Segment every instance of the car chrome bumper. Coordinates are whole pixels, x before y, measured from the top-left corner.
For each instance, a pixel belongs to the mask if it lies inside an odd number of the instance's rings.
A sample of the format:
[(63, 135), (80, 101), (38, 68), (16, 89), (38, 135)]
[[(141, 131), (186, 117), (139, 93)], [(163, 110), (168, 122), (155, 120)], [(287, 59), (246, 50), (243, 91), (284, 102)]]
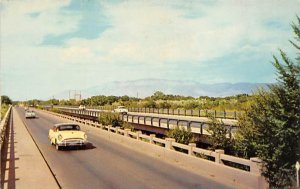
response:
[(25, 118), (36, 118), (36, 116), (25, 116)]
[(87, 141), (80, 139), (66, 139), (61, 142), (58, 142), (57, 145), (60, 146), (83, 146), (87, 144)]

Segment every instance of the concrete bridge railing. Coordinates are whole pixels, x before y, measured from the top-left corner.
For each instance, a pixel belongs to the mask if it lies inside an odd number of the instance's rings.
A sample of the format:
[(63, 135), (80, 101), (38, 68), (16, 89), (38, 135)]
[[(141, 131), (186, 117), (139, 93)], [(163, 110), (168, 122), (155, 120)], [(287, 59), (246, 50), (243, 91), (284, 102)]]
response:
[(5, 115), (1, 121), (0, 126), (0, 137), (1, 135), (0, 144), (1, 146), (0, 147), (2, 152), (2, 150), (3, 143), (6, 139), (6, 132), (9, 121), (10, 116), (11, 112), (12, 105), (11, 107), (10, 105)]
[(106, 131), (107, 132), (112, 134), (117, 137), (121, 137), (120, 140), (123, 144), (125, 140), (132, 145), (136, 145), (131, 141), (138, 141), (142, 145), (144, 145), (143, 150), (148, 152), (152, 150), (155, 153), (160, 156), (177, 161), (188, 163), (202, 171), (206, 171), (231, 180), (232, 181), (241, 183), (245, 186), (252, 188), (267, 188), (268, 185), (263, 176), (261, 176), (261, 170), (262, 162), (256, 157), (248, 159), (241, 158), (224, 154), (224, 150), (220, 149), (214, 151), (198, 148), (193, 142), (187, 145), (175, 142), (175, 139), (171, 138), (162, 139), (155, 136), (155, 134), (145, 135), (140, 131), (134, 132), (129, 129), (122, 129), (119, 127), (114, 127), (110, 125), (103, 125), (93, 121), (67, 115), (50, 112), (48, 112), (59, 117), (83, 124), (92, 126)]
[[(126, 115), (120, 115), (123, 122), (124, 121), (130, 123), (139, 124), (166, 129), (168, 130), (173, 128), (176, 126), (181, 126), (186, 128), (190, 128), (192, 133), (204, 135), (210, 135), (207, 131), (208, 125), (209, 127), (209, 122), (202, 120), (204, 121), (189, 120), (188, 118), (184, 119), (169, 118), (161, 117), (146, 115), (136, 115), (128, 114)], [(83, 116), (87, 116), (95, 118), (96, 121), (100, 115), (102, 110), (81, 110), (77, 108), (68, 107), (56, 106), (61, 111), (68, 113), (81, 115)], [(228, 138), (231, 138), (232, 136), (238, 128), (238, 125), (237, 125), (233, 123), (229, 124), (223, 123), (224, 127), (226, 127), (228, 131)]]

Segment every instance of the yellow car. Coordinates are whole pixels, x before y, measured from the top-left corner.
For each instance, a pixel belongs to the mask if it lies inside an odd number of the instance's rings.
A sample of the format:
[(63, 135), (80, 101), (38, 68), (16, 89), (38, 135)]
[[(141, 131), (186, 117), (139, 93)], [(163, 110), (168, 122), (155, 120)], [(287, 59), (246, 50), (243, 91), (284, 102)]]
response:
[(80, 146), (85, 147), (87, 143), (87, 136), (84, 132), (80, 130), (80, 126), (78, 124), (74, 123), (58, 123), (60, 124), (55, 124), (53, 128), (49, 130), (49, 134), (48, 137), (50, 141), (51, 144), (56, 146), (56, 149), (59, 150), (63, 147), (74, 146)]

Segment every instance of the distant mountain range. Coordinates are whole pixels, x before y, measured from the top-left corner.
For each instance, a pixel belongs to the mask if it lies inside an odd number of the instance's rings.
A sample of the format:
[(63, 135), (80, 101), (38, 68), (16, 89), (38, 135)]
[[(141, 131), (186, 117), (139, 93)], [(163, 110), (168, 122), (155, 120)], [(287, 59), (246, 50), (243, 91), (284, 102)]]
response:
[[(199, 96), (203, 96), (222, 97), (240, 94), (250, 94), (255, 91), (260, 87), (267, 88), (268, 83), (237, 83), (233, 84), (229, 83), (203, 84), (193, 81), (180, 81), (174, 80), (152, 79), (141, 79), (143, 80), (125, 81), (120, 81), (110, 82), (86, 89), (82, 89), (81, 91), (83, 98), (99, 95), (111, 95), (120, 96), (127, 95), (133, 97), (142, 97), (151, 96), (155, 91), (160, 91), (166, 94), (180, 95), (197, 97)], [(69, 92), (63, 92), (54, 96), (57, 98), (62, 99), (68, 99)]]

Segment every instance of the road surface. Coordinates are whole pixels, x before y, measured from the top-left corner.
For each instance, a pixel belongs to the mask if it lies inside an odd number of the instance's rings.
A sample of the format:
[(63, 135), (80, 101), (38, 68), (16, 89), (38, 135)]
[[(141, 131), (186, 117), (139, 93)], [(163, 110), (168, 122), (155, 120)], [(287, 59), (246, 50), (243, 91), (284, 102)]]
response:
[(21, 117), (55, 176), (61, 188), (72, 189), (90, 189), (94, 188), (109, 189), (147, 189), (153, 188), (158, 189), (162, 188), (183, 189), (197, 189), (234, 188), (215, 181), (207, 176), (201, 176), (201, 175), (176, 166), (171, 163), (168, 163), (158, 158), (150, 157), (118, 144), (107, 140), (97, 132), (97, 128), (86, 126), (81, 128), (85, 131), (87, 131), (88, 139), (91, 144), (88, 148), (83, 150), (75, 149), (57, 151), (54, 146), (51, 146), (47, 136), (50, 128), (57, 123), (66, 121), (43, 112), (37, 112), (38, 119), (25, 119), (23, 108), (17, 108), (17, 114)]

